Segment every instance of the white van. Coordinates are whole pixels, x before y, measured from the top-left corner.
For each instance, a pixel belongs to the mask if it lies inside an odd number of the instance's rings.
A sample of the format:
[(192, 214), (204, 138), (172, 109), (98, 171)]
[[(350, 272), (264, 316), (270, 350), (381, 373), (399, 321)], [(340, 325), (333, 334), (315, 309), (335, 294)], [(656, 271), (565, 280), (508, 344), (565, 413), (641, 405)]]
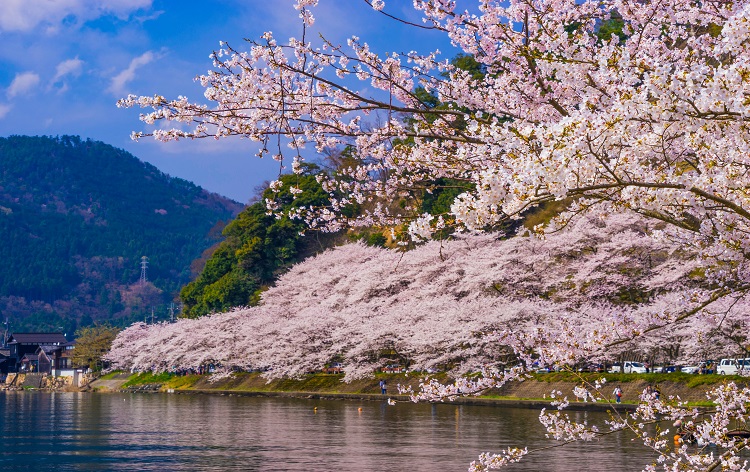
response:
[(725, 358), (720, 361), (716, 368), (716, 373), (723, 375), (735, 375), (750, 371), (750, 358), (740, 359), (729, 359)]
[(630, 361), (625, 361), (623, 364), (623, 373), (646, 373), (647, 370), (644, 364), (640, 362)]

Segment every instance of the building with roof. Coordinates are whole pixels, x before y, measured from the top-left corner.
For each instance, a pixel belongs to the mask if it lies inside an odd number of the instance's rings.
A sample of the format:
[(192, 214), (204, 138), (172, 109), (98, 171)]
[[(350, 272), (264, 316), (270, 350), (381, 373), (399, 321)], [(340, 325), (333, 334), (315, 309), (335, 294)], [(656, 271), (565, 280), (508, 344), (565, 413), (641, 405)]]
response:
[(8, 372), (9, 366), (11, 362), (10, 357), (10, 350), (5, 348), (0, 348), (0, 380), (3, 380), (5, 376)]
[(12, 333), (5, 342), (9, 351), (9, 356), (7, 361), (6, 361), (8, 372), (18, 372), (22, 370), (28, 371), (32, 368), (34, 372), (38, 372), (39, 366), (39, 351), (41, 346), (45, 346), (43, 350), (44, 354), (45, 362), (50, 361), (50, 355), (55, 351), (60, 351), (62, 346), (69, 343), (62, 333)]

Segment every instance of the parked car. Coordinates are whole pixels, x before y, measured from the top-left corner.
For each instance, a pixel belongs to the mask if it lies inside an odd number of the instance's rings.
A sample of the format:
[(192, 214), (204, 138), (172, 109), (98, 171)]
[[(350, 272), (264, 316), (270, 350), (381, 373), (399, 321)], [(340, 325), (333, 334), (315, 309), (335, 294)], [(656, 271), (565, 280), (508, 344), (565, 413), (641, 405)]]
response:
[(741, 359), (737, 359), (723, 358), (719, 363), (716, 368), (716, 373), (723, 375), (736, 375), (748, 372), (750, 371), (750, 358)]
[(323, 373), (330, 374), (341, 374), (343, 371), (343, 364), (339, 362), (334, 362), (329, 365), (323, 368)]
[(682, 373), (695, 374), (699, 373), (700, 369), (701, 368), (697, 365), (688, 365), (690, 366), (685, 366), (681, 367), (681, 371)]
[(646, 373), (647, 369), (645, 365), (641, 362), (629, 361), (624, 361), (622, 369), (624, 373)]
[(611, 373), (621, 373), (622, 371), (622, 366), (619, 364), (614, 364), (609, 368), (608, 372)]
[(542, 367), (538, 361), (535, 361), (531, 366), (530, 370), (533, 372), (538, 373), (549, 373), (551, 370), (549, 366), (546, 366)]
[(577, 370), (577, 371), (582, 372), (604, 372), (605, 370), (604, 366), (603, 364), (595, 363), (585, 363), (587, 364), (580, 365)]

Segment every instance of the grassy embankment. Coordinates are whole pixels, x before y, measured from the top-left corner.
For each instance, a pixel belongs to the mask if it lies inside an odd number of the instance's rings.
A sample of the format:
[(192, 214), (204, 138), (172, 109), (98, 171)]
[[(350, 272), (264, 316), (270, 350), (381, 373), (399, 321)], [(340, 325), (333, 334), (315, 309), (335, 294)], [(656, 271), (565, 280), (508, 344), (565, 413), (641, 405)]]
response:
[[(142, 385), (161, 385), (161, 390), (173, 389), (177, 391), (192, 392), (285, 395), (328, 395), (345, 397), (350, 396), (366, 397), (380, 394), (379, 380), (386, 379), (390, 396), (397, 392), (397, 384), (410, 385), (417, 389), (422, 376), (415, 374), (378, 374), (373, 378), (342, 382), (343, 375), (312, 374), (300, 379), (277, 379), (269, 381), (257, 373), (239, 373), (212, 383), (207, 376), (195, 375), (178, 376), (165, 373), (142, 373), (130, 376), (122, 388), (133, 388)], [(678, 373), (660, 374), (608, 374), (559, 372), (546, 374), (535, 374), (528, 381), (510, 384), (500, 389), (489, 391), (480, 398), (490, 401), (542, 401), (553, 390), (561, 391), (573, 399), (572, 390), (575, 386), (593, 382), (604, 377), (608, 381), (602, 392), (609, 397), (616, 384), (624, 391), (624, 404), (637, 404), (640, 393), (648, 386), (658, 387), (664, 399), (677, 396), (695, 406), (709, 406), (705, 392), (725, 382), (734, 381), (743, 385), (750, 385), (750, 379), (738, 376), (696, 375)], [(442, 382), (450, 381), (445, 373), (432, 376)]]
[[(181, 376), (165, 373), (156, 374), (148, 372), (132, 375), (121, 388), (136, 387), (140, 385), (161, 384), (161, 390), (172, 389), (190, 391), (205, 391), (209, 390), (226, 391), (241, 393), (309, 393), (324, 394), (348, 394), (357, 395), (380, 394), (379, 381), (382, 379), (386, 380), (389, 392), (395, 393), (397, 384), (417, 386), (421, 378), (416, 375), (396, 374), (378, 374), (372, 378), (355, 380), (350, 382), (343, 382), (343, 375), (325, 374), (320, 373), (308, 375), (300, 379), (274, 379), (269, 381), (259, 373), (238, 373), (211, 383), (207, 375), (187, 375)], [(437, 378), (445, 381), (448, 377), (444, 374), (438, 374)]]

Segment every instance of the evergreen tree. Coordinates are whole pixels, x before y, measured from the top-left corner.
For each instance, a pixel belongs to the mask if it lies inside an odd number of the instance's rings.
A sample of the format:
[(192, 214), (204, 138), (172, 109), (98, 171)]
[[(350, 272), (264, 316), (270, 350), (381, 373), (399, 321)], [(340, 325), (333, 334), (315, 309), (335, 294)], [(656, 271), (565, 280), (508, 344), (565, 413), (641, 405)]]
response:
[[(317, 165), (305, 164), (305, 170), (300, 174), (282, 175), (279, 179), (281, 186), (276, 193), (270, 187), (264, 191), (260, 201), (248, 207), (224, 229), (223, 235), (226, 239), (219, 245), (196, 280), (186, 285), (181, 291), (180, 296), (184, 305), (183, 316), (192, 318), (238, 306), (252, 305), (256, 303), (261, 291), (275, 280), (279, 273), (300, 260), (311, 251), (316, 244), (314, 235), (302, 236), (306, 224), (285, 215), (279, 218), (268, 214), (265, 203), (266, 199), (272, 199), (286, 211), (296, 208), (328, 205), (328, 196), (315, 177), (322, 171)], [(299, 188), (302, 192), (294, 196), (292, 188)]]

